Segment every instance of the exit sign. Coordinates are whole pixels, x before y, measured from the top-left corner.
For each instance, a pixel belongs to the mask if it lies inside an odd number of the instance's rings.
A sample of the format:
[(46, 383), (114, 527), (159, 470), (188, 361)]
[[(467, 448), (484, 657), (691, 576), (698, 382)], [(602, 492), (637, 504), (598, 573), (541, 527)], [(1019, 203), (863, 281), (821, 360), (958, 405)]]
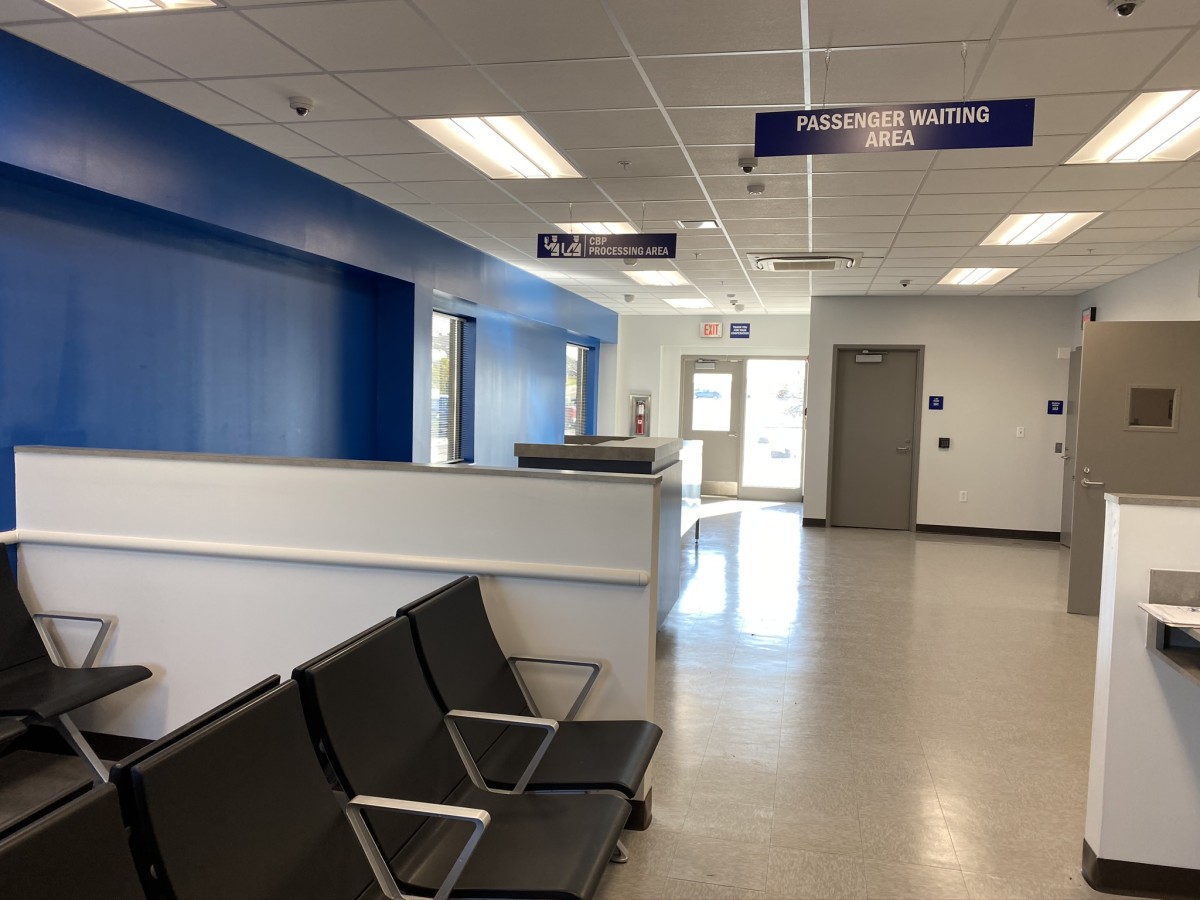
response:
[(722, 335), (722, 322), (704, 322), (702, 325), (702, 337), (707, 338), (720, 338)]

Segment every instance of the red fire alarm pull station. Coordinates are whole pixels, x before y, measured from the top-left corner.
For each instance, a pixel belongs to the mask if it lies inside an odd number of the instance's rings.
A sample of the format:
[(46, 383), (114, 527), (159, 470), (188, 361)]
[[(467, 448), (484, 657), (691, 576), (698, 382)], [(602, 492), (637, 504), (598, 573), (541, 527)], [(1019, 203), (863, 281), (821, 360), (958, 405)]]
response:
[(631, 420), (630, 435), (635, 436), (648, 436), (650, 427), (650, 395), (631, 395), (630, 399), (631, 405)]

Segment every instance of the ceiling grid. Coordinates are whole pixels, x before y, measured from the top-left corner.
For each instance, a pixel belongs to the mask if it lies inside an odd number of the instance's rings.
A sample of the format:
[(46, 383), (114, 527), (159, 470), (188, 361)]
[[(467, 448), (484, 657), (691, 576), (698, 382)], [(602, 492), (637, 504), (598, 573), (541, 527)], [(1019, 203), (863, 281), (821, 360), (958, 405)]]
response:
[[(0, 2), (0, 27), (80, 63), (623, 314), (698, 315), (728, 312), (730, 293), (751, 313), (806, 313), (812, 295), (983, 294), (1076, 294), (1200, 245), (1200, 161), (1064, 166), (1063, 162), (1141, 90), (1200, 89), (1200, 4), (1192, 0), (1148, 0), (1129, 18), (1117, 18), (1102, 0), (923, 0), (919, 5), (871, 0), (613, 0), (566, 4), (555, 0), (223, 0), (226, 8), (72, 20), (44, 0)], [(1038, 101), (1034, 147), (763, 158), (752, 174), (742, 173), (737, 160), (753, 154), (755, 112), (805, 107), (955, 101), (962, 92), (962, 43), (967, 43), (967, 97), (977, 100), (1032, 96)], [(409, 125), (417, 117), (523, 114), (583, 175), (580, 180), (490, 180)], [(679, 231), (677, 268), (691, 283), (671, 289), (637, 286), (619, 260), (537, 261), (536, 235), (566, 221), (623, 221), (641, 229), (649, 231)], [(1010, 214), (1090, 212), (1101, 214), (1056, 244), (983, 246), (982, 241)], [(860, 252), (856, 268), (808, 274), (758, 271), (749, 252)], [(936, 284), (952, 268), (1015, 267), (1017, 271), (996, 286), (948, 287)], [(662, 300), (707, 296), (712, 309), (676, 310)], [(313, 112), (301, 120), (287, 104), (290, 96), (312, 97)], [(716, 231), (678, 230), (679, 219), (714, 219)]]

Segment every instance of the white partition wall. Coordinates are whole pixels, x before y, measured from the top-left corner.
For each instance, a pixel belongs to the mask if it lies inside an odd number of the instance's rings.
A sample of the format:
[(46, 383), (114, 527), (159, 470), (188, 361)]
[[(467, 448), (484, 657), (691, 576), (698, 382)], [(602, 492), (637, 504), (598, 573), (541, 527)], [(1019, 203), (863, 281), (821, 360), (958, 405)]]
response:
[[(100, 664), (142, 663), (152, 668), (155, 677), (88, 709), (77, 718), (84, 729), (155, 738), (273, 672), (288, 677), (293, 667), (387, 616), (406, 603), (462, 574), (481, 574), (488, 611), (507, 654), (546, 655), (602, 660), (607, 666), (581, 718), (652, 718), (659, 477), (357, 462), (18, 447), (16, 465), (20, 578), (27, 601), (37, 609), (68, 609), (116, 614), (119, 627)], [(530, 671), (533, 691), (552, 713), (563, 711), (568, 685)]]

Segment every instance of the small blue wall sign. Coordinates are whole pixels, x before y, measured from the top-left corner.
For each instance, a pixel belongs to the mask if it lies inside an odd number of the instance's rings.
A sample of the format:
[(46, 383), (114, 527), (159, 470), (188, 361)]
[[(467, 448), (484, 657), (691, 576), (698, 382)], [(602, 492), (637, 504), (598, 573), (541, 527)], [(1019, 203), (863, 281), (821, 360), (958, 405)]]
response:
[(755, 122), (755, 155), (761, 157), (925, 150), (1032, 146), (1035, 100), (1031, 98), (815, 109), (758, 113)]
[(750, 323), (731, 323), (729, 327), (729, 337), (732, 339), (749, 339), (750, 335)]
[(1064, 401), (1058, 400), (1047, 401), (1047, 415), (1063, 415), (1064, 405)]
[(537, 258), (578, 259), (599, 258), (665, 259), (676, 258), (677, 235), (673, 233), (613, 234), (606, 235), (549, 233), (538, 235)]
[(929, 395), (929, 410), (942, 410), (944, 407), (944, 396), (936, 395)]

